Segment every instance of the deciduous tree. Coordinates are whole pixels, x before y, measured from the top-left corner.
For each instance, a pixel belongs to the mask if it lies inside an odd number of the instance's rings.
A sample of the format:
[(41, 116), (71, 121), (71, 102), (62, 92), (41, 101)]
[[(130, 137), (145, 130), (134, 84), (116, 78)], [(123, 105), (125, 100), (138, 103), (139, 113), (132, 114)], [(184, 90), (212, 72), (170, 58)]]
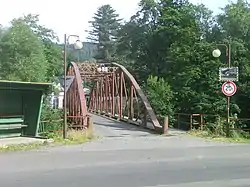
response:
[(12, 25), (4, 34), (1, 41), (0, 45), (1, 49), (1, 68), (0, 70), (2, 79), (12, 80), (27, 81), (46, 81), (47, 77), (48, 61), (47, 63), (46, 57), (44, 53), (44, 47), (43, 43), (33, 32), (22, 20), (13, 20)]

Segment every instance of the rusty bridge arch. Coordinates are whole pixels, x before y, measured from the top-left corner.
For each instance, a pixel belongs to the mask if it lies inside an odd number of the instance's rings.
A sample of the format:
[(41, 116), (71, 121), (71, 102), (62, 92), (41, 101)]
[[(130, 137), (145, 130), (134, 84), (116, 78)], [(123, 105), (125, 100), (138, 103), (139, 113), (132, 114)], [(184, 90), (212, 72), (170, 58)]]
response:
[(66, 97), (67, 118), (67, 119), (70, 123), (70, 128), (83, 129), (88, 127), (88, 111), (86, 103), (86, 98), (85, 96), (81, 77), (77, 64), (73, 62), (71, 62), (68, 67), (67, 70), (67, 76), (71, 76), (75, 77), (67, 92)]
[[(69, 119), (80, 123), (79, 125), (87, 126), (86, 116), (88, 115), (88, 112), (97, 114), (139, 125), (156, 130), (160, 130), (162, 128), (146, 96), (135, 79), (124, 66), (116, 63), (94, 63), (90, 62), (80, 63), (76, 63), (72, 62), (69, 67), (67, 75), (75, 76), (74, 83), (70, 88), (67, 99), (67, 107), (69, 111)], [(90, 92), (84, 92), (85, 91), (89, 88)]]

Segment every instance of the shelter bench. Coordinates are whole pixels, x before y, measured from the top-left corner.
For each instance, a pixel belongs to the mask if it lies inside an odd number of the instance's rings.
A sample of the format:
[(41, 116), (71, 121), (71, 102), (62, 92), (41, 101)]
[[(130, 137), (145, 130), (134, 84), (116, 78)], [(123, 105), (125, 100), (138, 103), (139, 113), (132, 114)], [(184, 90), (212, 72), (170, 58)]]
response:
[[(12, 136), (18, 136), (22, 135), (22, 132), (23, 128), (27, 127), (28, 126), (24, 124), (24, 116), (20, 115), (16, 115), (12, 116), (0, 116), (0, 130), (11, 130), (9, 131), (13, 130), (18, 132), (14, 133), (12, 133), (8, 135), (7, 136), (7, 137)], [(20, 131), (17, 130), (19, 129)], [(0, 136), (2, 137), (1, 134)]]

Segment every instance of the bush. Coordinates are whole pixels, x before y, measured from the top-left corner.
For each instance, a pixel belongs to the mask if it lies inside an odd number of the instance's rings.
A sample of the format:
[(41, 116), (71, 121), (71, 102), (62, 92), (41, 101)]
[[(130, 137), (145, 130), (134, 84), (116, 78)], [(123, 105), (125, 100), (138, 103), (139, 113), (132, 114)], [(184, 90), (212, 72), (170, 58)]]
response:
[(226, 130), (225, 132), (226, 126), (226, 120), (222, 120), (219, 118), (218, 117), (214, 123), (207, 123), (204, 130), (208, 132), (209, 136), (216, 137), (226, 136)]
[(172, 102), (173, 97), (173, 93), (169, 85), (163, 78), (159, 78), (156, 76), (150, 76), (147, 80), (146, 90), (147, 96), (156, 114), (159, 118), (163, 118), (165, 116), (169, 116), (171, 122), (173, 120), (173, 116), (174, 112), (173, 107), (174, 109)]
[(63, 123), (63, 110), (59, 109), (54, 109), (49, 106), (47, 102), (46, 101), (43, 105), (42, 110), (40, 128), (40, 134), (43, 136), (50, 138), (57, 135), (58, 137), (58, 133), (62, 131)]
[[(206, 123), (206, 125), (203, 131), (192, 129), (192, 134), (194, 134), (202, 137), (221, 138), (226, 137), (226, 128), (227, 124), (226, 119), (223, 119), (217, 118), (215, 122), (213, 123)], [(232, 128), (230, 131), (229, 137), (236, 140), (241, 139), (250, 139), (250, 133), (242, 130), (233, 130), (235, 123), (232, 119), (230, 122), (230, 128)]]

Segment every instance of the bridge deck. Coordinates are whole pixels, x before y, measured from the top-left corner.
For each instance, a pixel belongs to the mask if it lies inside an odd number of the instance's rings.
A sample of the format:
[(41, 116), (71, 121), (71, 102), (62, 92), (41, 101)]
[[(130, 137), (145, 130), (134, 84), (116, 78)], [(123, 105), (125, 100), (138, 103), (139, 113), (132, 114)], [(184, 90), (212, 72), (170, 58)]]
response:
[[(94, 123), (94, 126), (95, 132), (98, 136), (105, 137), (140, 137), (151, 136), (155, 136), (156, 132), (154, 132), (151, 130), (143, 128), (142, 127), (131, 124), (126, 123), (124, 122), (113, 120), (107, 118), (92, 114), (90, 114)], [(169, 129), (169, 133), (172, 134), (181, 134), (186, 133), (186, 132), (175, 129)]]
[(127, 123), (114, 120), (107, 119), (107, 118), (96, 115), (91, 114), (94, 124), (95, 131), (99, 136), (106, 137), (117, 137), (136, 136), (152, 136), (152, 132), (149, 131), (138, 126), (130, 124), (127, 124)]

